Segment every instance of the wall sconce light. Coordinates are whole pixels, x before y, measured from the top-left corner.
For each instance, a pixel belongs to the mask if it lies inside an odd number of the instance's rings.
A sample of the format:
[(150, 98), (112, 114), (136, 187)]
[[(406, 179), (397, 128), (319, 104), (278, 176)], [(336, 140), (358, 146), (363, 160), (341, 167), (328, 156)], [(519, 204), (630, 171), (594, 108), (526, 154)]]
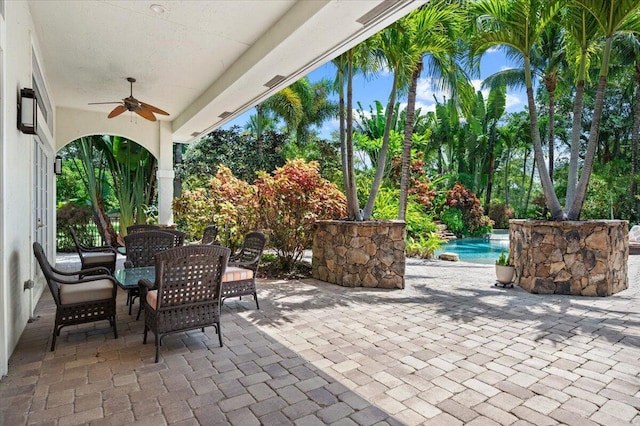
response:
[(34, 90), (25, 88), (20, 90), (20, 98), (18, 104), (18, 127), (21, 132), (27, 134), (37, 134), (37, 101)]
[(58, 154), (55, 158), (54, 163), (54, 173), (57, 175), (61, 175), (62, 173), (62, 157), (59, 155)]

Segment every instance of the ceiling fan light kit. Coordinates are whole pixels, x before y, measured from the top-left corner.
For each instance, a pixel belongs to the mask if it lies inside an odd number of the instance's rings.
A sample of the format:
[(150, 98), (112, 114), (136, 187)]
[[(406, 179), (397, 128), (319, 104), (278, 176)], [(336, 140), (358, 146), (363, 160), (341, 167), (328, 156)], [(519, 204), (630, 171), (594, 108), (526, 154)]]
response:
[(134, 98), (132, 92), (133, 83), (136, 82), (136, 78), (128, 77), (127, 80), (130, 84), (130, 95), (122, 100), (121, 102), (108, 102), (90, 103), (90, 105), (105, 104), (112, 104), (117, 103), (118, 105), (109, 113), (108, 118), (113, 118), (127, 111), (133, 112), (150, 121), (157, 121), (154, 113), (168, 116), (169, 114), (163, 110)]

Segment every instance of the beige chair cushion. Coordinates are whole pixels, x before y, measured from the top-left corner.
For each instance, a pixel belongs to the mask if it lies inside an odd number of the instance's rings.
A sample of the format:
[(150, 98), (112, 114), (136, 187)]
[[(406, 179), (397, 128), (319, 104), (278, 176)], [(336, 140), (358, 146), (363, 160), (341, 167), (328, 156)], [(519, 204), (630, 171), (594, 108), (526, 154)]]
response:
[(252, 270), (239, 267), (234, 267), (230, 266), (225, 270), (225, 274), (223, 277), (222, 282), (229, 282), (234, 281), (247, 280), (253, 278), (253, 272)]
[(92, 253), (85, 252), (83, 255), (84, 263), (89, 265), (92, 264), (103, 264), (109, 262), (114, 262), (116, 257), (115, 253), (105, 252), (90, 252)]
[(103, 300), (112, 298), (114, 283), (108, 279), (103, 279), (84, 283), (74, 284), (59, 284), (60, 299), (62, 304), (69, 304), (82, 303), (92, 301)]
[[(222, 282), (230, 282), (234, 281), (247, 280), (253, 278), (253, 271), (251, 270), (239, 267), (227, 267), (227, 268), (223, 277)], [(157, 290), (151, 290), (147, 292), (146, 300), (150, 307), (157, 310), (157, 300), (158, 296), (157, 294)]]

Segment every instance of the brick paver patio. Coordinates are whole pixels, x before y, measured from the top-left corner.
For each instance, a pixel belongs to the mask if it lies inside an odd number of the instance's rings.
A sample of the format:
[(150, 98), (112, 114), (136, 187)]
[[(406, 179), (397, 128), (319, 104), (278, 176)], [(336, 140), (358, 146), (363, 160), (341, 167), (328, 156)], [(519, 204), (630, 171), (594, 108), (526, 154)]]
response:
[(428, 261), (408, 260), (407, 289), (386, 291), (342, 288), (314, 280), (259, 282), (260, 312), (250, 298), (228, 302), (223, 309), (224, 348), (219, 348), (213, 329), (169, 336), (162, 346), (160, 363), (154, 365), (154, 344), (142, 345), (142, 322), (127, 314), (124, 291), (119, 293), (118, 339), (114, 339), (107, 322), (64, 328), (53, 352), (48, 352), (55, 308), (47, 290), (35, 309), (39, 319), (28, 325), (10, 361), (9, 374), (0, 381), (0, 423), (4, 425), (37, 424), (66, 425), (82, 424), (279, 425), (468, 424), (607, 425), (640, 423), (640, 257), (629, 258), (630, 289), (608, 298), (530, 295), (522, 290), (493, 287), (493, 266)]

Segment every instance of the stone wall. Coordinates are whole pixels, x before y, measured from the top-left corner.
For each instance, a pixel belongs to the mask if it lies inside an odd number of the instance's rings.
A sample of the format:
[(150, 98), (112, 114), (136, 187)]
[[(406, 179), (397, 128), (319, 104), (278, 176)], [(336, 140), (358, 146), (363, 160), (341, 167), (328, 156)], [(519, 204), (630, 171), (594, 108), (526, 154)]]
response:
[(628, 248), (628, 225), (626, 221), (554, 221), (510, 220), (510, 257), (516, 271), (516, 282), (524, 289), (532, 293), (547, 294), (567, 294), (589, 296), (607, 296), (628, 288), (627, 270)]
[(331, 283), (347, 287), (404, 288), (405, 258), (405, 221), (368, 221), (362, 222), (329, 220), (316, 222), (313, 244), (312, 273), (314, 278)]

